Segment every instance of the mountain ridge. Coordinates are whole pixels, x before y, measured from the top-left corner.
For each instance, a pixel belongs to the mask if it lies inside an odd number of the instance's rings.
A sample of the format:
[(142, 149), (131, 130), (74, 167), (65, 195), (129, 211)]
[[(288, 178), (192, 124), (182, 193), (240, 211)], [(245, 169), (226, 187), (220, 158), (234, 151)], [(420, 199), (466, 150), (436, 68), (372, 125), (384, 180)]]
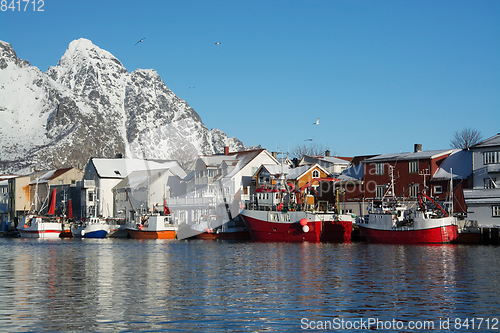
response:
[(109, 52), (100, 48), (87, 39), (81, 38), (71, 42), (56, 66), (52, 66), (44, 73), (25, 60), (20, 59), (9, 43), (0, 41), (0, 114), (4, 120), (0, 125), (0, 173), (27, 173), (35, 169), (51, 169), (66, 166), (83, 166), (90, 157), (113, 158), (119, 153), (128, 158), (161, 159), (176, 159), (186, 169), (197, 155), (222, 154), (226, 145), (232, 151), (247, 150), (238, 138), (229, 138), (223, 131), (216, 129), (207, 130), (198, 113), (169, 89), (154, 69), (139, 69), (129, 72), (118, 59)]

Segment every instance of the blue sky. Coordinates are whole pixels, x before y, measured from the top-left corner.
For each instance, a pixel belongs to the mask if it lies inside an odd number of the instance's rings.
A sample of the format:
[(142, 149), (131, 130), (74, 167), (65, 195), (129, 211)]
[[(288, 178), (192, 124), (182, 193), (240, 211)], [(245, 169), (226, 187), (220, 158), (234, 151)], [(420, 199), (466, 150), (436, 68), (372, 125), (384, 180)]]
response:
[[(279, 149), (286, 151), (303, 144), (310, 138), (341, 156), (349, 156), (412, 151), (414, 143), (422, 143), (424, 150), (447, 149), (455, 131), (468, 127), (479, 130), (485, 139), (500, 132), (500, 0), (446, 1), (433, 0), (361, 1), (269, 1), (223, 1), (150, 1), (44, 0), (44, 12), (0, 10), (0, 39), (12, 44), (18, 56), (45, 71), (56, 64), (72, 40), (84, 37), (116, 56), (130, 72), (138, 68), (154, 68), (169, 88), (197, 111), (208, 128), (217, 128), (243, 141), (245, 145), (260, 145), (272, 151)], [(312, 125), (319, 116), (320, 125)], [(144, 43), (133, 45), (145, 37)]]

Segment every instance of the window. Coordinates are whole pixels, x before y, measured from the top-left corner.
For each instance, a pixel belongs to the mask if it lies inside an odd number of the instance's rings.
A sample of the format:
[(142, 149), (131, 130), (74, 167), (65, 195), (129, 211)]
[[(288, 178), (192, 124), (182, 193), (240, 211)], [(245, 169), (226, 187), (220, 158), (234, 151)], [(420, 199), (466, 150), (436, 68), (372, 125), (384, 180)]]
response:
[(492, 177), (484, 179), (484, 188), (487, 189), (491, 189), (495, 188), (496, 180), (496, 178), (490, 178)]
[(59, 185), (63, 185), (63, 180), (59, 180)]
[(495, 217), (500, 217), (500, 206), (492, 206), (492, 216)]
[(434, 190), (433, 193), (436, 194), (441, 194), (442, 192), (442, 186), (434, 186)]
[(93, 202), (94, 200), (94, 194), (93, 192), (89, 192), (88, 195), (88, 200), (89, 202)]
[(383, 197), (385, 193), (385, 185), (381, 185), (383, 186), (376, 186), (376, 198), (383, 198)]
[(411, 185), (409, 191), (409, 196), (412, 197), (417, 197), (419, 190), (419, 184), (413, 184), (415, 185)]
[(418, 173), (419, 169), (418, 171), (418, 160), (414, 161), (410, 161), (409, 164), (409, 173)]
[(319, 178), (320, 176), (320, 172), (318, 170), (314, 170), (312, 173), (312, 177), (315, 178)]
[(483, 155), (484, 160), (484, 164), (491, 164), (500, 163), (500, 151), (496, 151), (492, 152), (484, 152)]
[(376, 173), (374, 174), (379, 175), (383, 175), (384, 173), (384, 163), (377, 163), (375, 166)]

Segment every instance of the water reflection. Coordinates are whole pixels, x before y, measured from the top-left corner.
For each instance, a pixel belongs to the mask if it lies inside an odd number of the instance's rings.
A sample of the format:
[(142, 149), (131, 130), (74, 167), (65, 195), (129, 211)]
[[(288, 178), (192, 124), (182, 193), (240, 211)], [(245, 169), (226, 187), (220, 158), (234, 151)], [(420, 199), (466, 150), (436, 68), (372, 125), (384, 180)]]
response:
[(0, 328), (4, 331), (142, 331), (146, 330), (169, 331), (299, 331), (301, 317), (313, 320), (375, 318), (383, 320), (437, 320), (441, 318), (492, 317), (500, 312), (499, 276), (500, 266), (494, 259), (500, 254), (499, 247), (477, 246), (410, 246), (355, 243), (349, 244), (293, 244), (273, 243), (98, 239), (39, 240), (33, 239), (0, 239), (0, 249), (4, 255), (0, 259)]

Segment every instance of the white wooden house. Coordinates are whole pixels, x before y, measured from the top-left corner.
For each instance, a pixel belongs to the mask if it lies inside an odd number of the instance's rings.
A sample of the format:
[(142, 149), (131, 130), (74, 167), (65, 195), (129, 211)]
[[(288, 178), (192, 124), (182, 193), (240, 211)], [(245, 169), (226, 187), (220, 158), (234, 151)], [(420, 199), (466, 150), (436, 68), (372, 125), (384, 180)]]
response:
[(473, 172), (472, 189), (464, 190), (464, 196), (467, 207), (467, 213), (468, 219), (477, 221), (479, 225), (486, 226), (500, 226), (500, 132), (498, 134), (479, 143), (471, 147)]
[(235, 152), (230, 153), (226, 148), (224, 155), (200, 155), (193, 164), (192, 171), (186, 178), (187, 194), (182, 197), (170, 200), (169, 206), (175, 211), (183, 209), (184, 215), (180, 222), (190, 224), (197, 223), (203, 216), (214, 214), (224, 219), (219, 223), (224, 223), (235, 218), (239, 214), (242, 207), (241, 201), (245, 199), (249, 194), (255, 190), (255, 185), (252, 181), (252, 177), (262, 164), (271, 164), (278, 165), (278, 160), (271, 153), (264, 149)]
[(298, 166), (302, 166), (306, 165), (317, 164), (328, 171), (330, 175), (336, 177), (340, 175), (343, 171), (349, 167), (351, 158), (342, 158), (330, 156), (330, 152), (326, 151), (324, 156), (314, 156), (304, 155), (300, 161), (299, 160)]
[(94, 211), (98, 215), (108, 217), (117, 217), (113, 215), (119, 210), (115, 208), (114, 192), (114, 187), (134, 171), (148, 170), (149, 171), (164, 170), (169, 169), (181, 178), (185, 178), (186, 174), (176, 161), (159, 161), (136, 159), (127, 159), (117, 158), (113, 159), (97, 158), (91, 158), (87, 163), (85, 167), (83, 180), (80, 185), (82, 192), (81, 199), (82, 212), (87, 212), (82, 216), (89, 216), (94, 215)]

